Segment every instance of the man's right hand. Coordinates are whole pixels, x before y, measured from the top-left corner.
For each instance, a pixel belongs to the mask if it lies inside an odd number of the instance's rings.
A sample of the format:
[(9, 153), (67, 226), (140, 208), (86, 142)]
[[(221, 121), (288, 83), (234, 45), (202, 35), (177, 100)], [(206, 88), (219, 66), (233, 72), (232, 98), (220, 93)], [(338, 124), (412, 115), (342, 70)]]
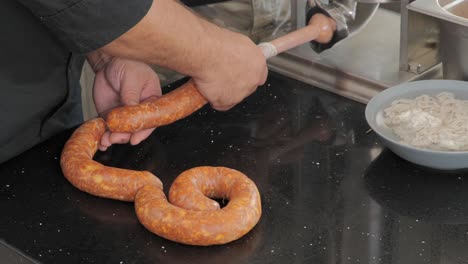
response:
[(221, 46), (220, 49), (213, 51), (213, 55), (217, 57), (212, 64), (203, 66), (204, 72), (200, 77), (194, 77), (194, 80), (200, 93), (208, 100), (214, 109), (222, 111), (228, 110), (240, 102), (255, 91), (257, 87), (264, 84), (267, 78), (268, 70), (265, 57), (259, 48), (248, 38), (240, 34), (225, 30), (220, 28), (220, 35), (224, 38), (220, 38), (219, 42)]

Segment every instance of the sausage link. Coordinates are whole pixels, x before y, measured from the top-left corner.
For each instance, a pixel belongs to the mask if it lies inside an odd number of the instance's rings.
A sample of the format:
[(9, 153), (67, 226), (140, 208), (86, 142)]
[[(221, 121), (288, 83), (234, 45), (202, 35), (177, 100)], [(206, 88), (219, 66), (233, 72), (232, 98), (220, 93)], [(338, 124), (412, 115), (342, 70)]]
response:
[[(135, 201), (135, 211), (140, 222), (150, 231), (169, 240), (191, 245), (207, 246), (228, 243), (241, 237), (250, 231), (259, 221), (261, 214), (261, 202), (259, 192), (253, 181), (238, 171), (222, 167), (198, 167), (183, 172), (174, 182), (169, 192), (171, 204), (166, 198), (161, 181), (155, 176), (149, 172), (127, 170), (105, 166), (93, 160), (100, 140), (105, 131), (106, 127), (104, 120), (97, 118), (86, 122), (75, 131), (65, 145), (61, 157), (61, 165), (63, 173), (68, 180), (79, 189), (92, 195), (125, 201)], [(206, 197), (228, 199), (228, 204), (221, 210), (218, 203)]]
[[(141, 223), (150, 231), (169, 240), (191, 245), (200, 245), (204, 246), (228, 243), (241, 237), (250, 231), (259, 221), (261, 214), (261, 202), (258, 190), (253, 182), (246, 176), (238, 171), (221, 167), (197, 167), (184, 172), (174, 181), (169, 194), (171, 202), (170, 204), (161, 190), (153, 186), (146, 186), (139, 191), (135, 200), (136, 214)], [(206, 197), (229, 199), (228, 205), (219, 210), (212, 208), (205, 210), (205, 205), (197, 206), (198, 202), (205, 204)]]
[(97, 150), (98, 144), (106, 128), (104, 120), (100, 118), (96, 118), (85, 123), (77, 129), (66, 143), (62, 152), (61, 159), (61, 166), (63, 173), (69, 182), (80, 190), (96, 196), (125, 201), (133, 201), (138, 190), (145, 185), (152, 185), (162, 189), (162, 184), (160, 180), (150, 172), (144, 171), (135, 171), (105, 166), (93, 160), (93, 157)]
[(132, 133), (144, 129), (157, 127), (169, 124), (188, 116), (202, 107), (207, 103), (206, 99), (202, 96), (195, 86), (192, 79), (180, 87), (170, 92), (163, 95), (162, 97), (147, 101), (138, 105), (132, 106), (128, 106), (116, 108), (109, 112), (106, 119), (108, 128), (111, 132), (121, 132)]

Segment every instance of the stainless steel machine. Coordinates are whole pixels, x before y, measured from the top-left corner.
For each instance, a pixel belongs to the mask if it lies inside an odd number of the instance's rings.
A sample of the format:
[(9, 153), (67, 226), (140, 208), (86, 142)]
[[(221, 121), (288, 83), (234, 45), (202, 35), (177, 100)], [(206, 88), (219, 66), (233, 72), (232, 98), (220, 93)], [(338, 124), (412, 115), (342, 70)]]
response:
[[(385, 88), (405, 82), (426, 79), (468, 79), (468, 57), (463, 52), (468, 43), (468, 2), (461, 0), (398, 0), (397, 10), (388, 7), (388, 3), (396, 0), (299, 0), (295, 1), (281, 0), (238, 0), (200, 8), (199, 12), (213, 18), (215, 22), (247, 34), (253, 39), (258, 42), (274, 38), (281, 34), (304, 26), (312, 9), (318, 9), (334, 18), (338, 23), (338, 32), (332, 44), (327, 46), (311, 44), (296, 48), (269, 60), (270, 69), (277, 72), (358, 101), (366, 102), (374, 95)], [(244, 15), (236, 16), (244, 27), (239, 27), (230, 19), (235, 16), (218, 16), (227, 10), (239, 12), (239, 3), (244, 6)], [(215, 19), (213, 13), (218, 15)]]
[(440, 44), (438, 49), (434, 51), (432, 65), (428, 63), (427, 68), (439, 62), (442, 62), (443, 68), (443, 76), (447, 79), (451, 79), (468, 80), (468, 53), (466, 52), (468, 48), (468, 2), (463, 0), (418, 0), (411, 3), (408, 7), (410, 17), (425, 17), (426, 20), (430, 20), (432, 25), (435, 29), (433, 34), (434, 39)]
[[(401, 0), (399, 13), (385, 8), (385, 4), (378, 5), (374, 3), (357, 2), (358, 7), (361, 12), (356, 12), (354, 20), (347, 19), (352, 29), (338, 44), (322, 52), (305, 45), (276, 58), (270, 60), (270, 66), (274, 70), (316, 86), (365, 103), (378, 92), (388, 87), (404, 82), (421, 79), (443, 78), (439, 54), (439, 30), (437, 22), (433, 19), (422, 14), (410, 12), (407, 8), (409, 0)], [(303, 26), (307, 18), (303, 9), (307, 9), (307, 3), (301, 5), (302, 1), (295, 3), (293, 20), (296, 27)]]

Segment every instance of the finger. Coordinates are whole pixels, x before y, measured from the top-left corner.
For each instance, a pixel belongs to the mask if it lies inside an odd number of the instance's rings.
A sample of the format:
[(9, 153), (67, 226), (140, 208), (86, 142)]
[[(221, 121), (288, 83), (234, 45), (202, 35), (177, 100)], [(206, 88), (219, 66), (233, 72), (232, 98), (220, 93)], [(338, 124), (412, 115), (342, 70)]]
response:
[(265, 66), (265, 67), (262, 73), (262, 78), (260, 78), (260, 82), (258, 83), (259, 87), (260, 85), (264, 85), (266, 83), (268, 76), (268, 67)]
[(99, 145), (98, 149), (100, 150), (98, 151), (105, 152), (107, 149), (107, 147), (103, 147), (102, 145)]
[(211, 104), (211, 107), (216, 110), (219, 111), (227, 111), (231, 109), (235, 106), (241, 102), (246, 98), (252, 94), (257, 90), (258, 86), (254, 85), (256, 86), (252, 86), (248, 91), (249, 91), (244, 98), (241, 98), (238, 102), (234, 102), (230, 104), (221, 105)]
[(122, 103), (126, 105), (133, 105), (137, 104), (141, 101), (154, 96), (158, 97), (161, 96), (161, 91), (160, 82), (159, 78), (154, 70), (146, 64), (142, 63), (136, 63), (133, 68), (127, 70), (121, 84), (122, 85), (121, 98)]
[[(142, 91), (146, 84), (148, 80), (148, 76), (143, 72), (138, 72), (138, 69), (133, 68), (129, 68), (125, 73), (121, 81), (121, 89), (120, 94), (121, 102), (125, 105), (136, 105), (140, 103)], [(140, 65), (136, 66), (137, 67)]]
[(109, 136), (110, 136), (110, 132), (106, 131), (101, 138), (100, 144), (99, 145), (99, 149), (100, 151), (104, 151), (108, 149), (107, 148), (111, 146), (113, 144), (111, 144)]
[(237, 104), (231, 104), (229, 105), (212, 105), (212, 108), (218, 111), (227, 111), (234, 107)]
[(154, 128), (150, 128), (152, 129), (147, 129), (133, 133), (130, 139), (130, 144), (132, 145), (136, 145), (140, 143), (151, 135), (151, 133), (156, 129)]
[(160, 80), (156, 72), (154, 72), (148, 65), (148, 70), (150, 71), (148, 74), (148, 80), (145, 84), (141, 92), (140, 99), (142, 101), (144, 101), (150, 98), (154, 98), (154, 97), (158, 98), (161, 97), (162, 93), (160, 82)]
[(131, 135), (130, 133), (111, 133), (109, 137), (110, 139), (110, 143), (113, 144), (124, 144), (129, 142)]

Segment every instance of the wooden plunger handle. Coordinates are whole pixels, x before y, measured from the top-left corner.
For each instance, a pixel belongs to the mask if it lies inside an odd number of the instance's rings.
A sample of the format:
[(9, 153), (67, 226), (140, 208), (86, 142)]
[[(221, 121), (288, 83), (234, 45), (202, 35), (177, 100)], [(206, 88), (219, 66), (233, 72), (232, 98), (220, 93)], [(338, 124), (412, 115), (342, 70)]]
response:
[(261, 43), (258, 45), (262, 50), (264, 54), (266, 59), (273, 57), (280, 53), (281, 53), (290, 49), (315, 40), (321, 43), (326, 43), (330, 41), (336, 28), (336, 22), (332, 19), (322, 14), (315, 14), (311, 19), (307, 26), (287, 34), (269, 42)]

